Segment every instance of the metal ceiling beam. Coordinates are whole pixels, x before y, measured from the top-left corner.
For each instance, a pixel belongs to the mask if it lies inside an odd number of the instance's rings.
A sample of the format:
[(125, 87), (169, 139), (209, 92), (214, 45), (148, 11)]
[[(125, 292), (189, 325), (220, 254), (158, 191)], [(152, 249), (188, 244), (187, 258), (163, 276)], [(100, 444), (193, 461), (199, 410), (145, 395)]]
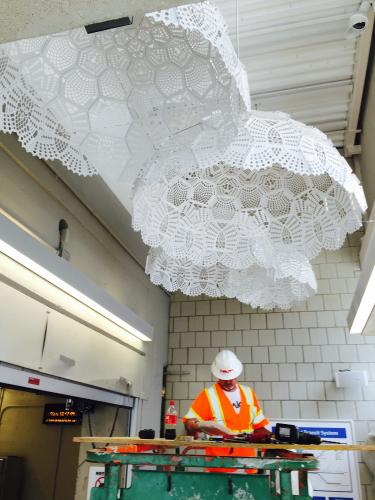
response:
[(0, 43), (51, 34), (106, 21), (114, 20), (133, 15), (133, 24), (137, 25), (145, 13), (159, 10), (187, 3), (196, 3), (197, 0), (78, 0), (35, 0), (29, 2), (22, 0), (13, 0), (9, 2), (0, 2)]
[(345, 132), (344, 149), (344, 156), (350, 157), (356, 154), (360, 154), (361, 150), (360, 146), (356, 146), (355, 143), (356, 134), (359, 132), (358, 127), (358, 123), (364, 87), (368, 62), (370, 48), (371, 48), (372, 35), (374, 22), (374, 12), (372, 8), (368, 11), (368, 27), (361, 36), (358, 41), (356, 54), (357, 54), (353, 77), (354, 85), (348, 112), (348, 124)]
[(313, 85), (309, 84), (305, 84), (298, 86), (285, 89), (276, 90), (265, 92), (251, 93), (252, 99), (257, 98), (262, 98), (274, 96), (294, 95), (299, 93), (303, 93), (309, 91), (316, 91), (334, 88), (334, 89), (345, 86), (352, 85), (352, 79), (344, 79), (335, 81), (321, 83)]

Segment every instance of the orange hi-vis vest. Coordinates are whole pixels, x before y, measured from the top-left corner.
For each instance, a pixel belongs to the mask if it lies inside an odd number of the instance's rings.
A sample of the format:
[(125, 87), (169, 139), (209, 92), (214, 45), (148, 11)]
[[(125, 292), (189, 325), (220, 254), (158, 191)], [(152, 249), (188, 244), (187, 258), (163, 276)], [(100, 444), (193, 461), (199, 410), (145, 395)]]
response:
[[(218, 383), (213, 386), (205, 389), (200, 393), (183, 419), (183, 423), (190, 419), (196, 419), (202, 421), (215, 421), (221, 423), (231, 430), (237, 432), (245, 432), (250, 433), (259, 428), (266, 426), (269, 422), (265, 417), (254, 393), (249, 387), (238, 384), (241, 396), (241, 403), (240, 412), (237, 414), (228, 398)], [(255, 449), (237, 448), (217, 448), (209, 447), (205, 449), (206, 455), (215, 456), (240, 456), (251, 457), (256, 455)], [(223, 472), (232, 472), (232, 469), (212, 469), (212, 471)]]

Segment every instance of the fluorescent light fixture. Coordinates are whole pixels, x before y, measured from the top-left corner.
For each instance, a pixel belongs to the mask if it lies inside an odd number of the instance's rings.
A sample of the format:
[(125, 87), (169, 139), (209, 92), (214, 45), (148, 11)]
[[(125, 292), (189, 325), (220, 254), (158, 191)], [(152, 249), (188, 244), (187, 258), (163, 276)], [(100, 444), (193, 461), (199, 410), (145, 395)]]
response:
[(367, 244), (362, 264), (362, 268), (349, 312), (348, 319), (349, 330), (351, 334), (367, 334), (366, 327), (370, 319), (375, 313), (375, 228), (374, 224), (372, 227), (368, 226), (365, 237), (367, 237)]
[(362, 334), (373, 310), (375, 305), (375, 268), (374, 268), (368, 280), (367, 284), (360, 301), (358, 306), (355, 312), (353, 320), (350, 326), (350, 334)]
[(0, 214), (0, 252), (7, 256), (91, 309), (132, 335), (143, 341), (151, 341), (153, 336), (153, 327), (141, 318), (128, 307), (119, 303), (105, 291), (77, 270), (68, 262), (54, 254), (48, 249)]

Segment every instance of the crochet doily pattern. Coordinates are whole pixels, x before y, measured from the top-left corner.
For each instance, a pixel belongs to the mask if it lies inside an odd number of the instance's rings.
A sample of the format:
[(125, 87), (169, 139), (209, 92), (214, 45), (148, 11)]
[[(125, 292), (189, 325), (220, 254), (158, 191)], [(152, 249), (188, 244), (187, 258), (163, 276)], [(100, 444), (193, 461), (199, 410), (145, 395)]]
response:
[(309, 261), (323, 249), (336, 250), (342, 245), (346, 236), (361, 227), (361, 213), (367, 208), (363, 190), (350, 167), (325, 134), (280, 112), (251, 111), (247, 75), (231, 43), (224, 20), (217, 7), (206, 1), (146, 14), (137, 27), (130, 26), (89, 34), (82, 28), (56, 34), (0, 45), (0, 131), (17, 134), (24, 148), (33, 155), (48, 160), (59, 160), (65, 167), (82, 176), (100, 175), (127, 208), (132, 186), (133, 226), (151, 248), (146, 271), (154, 283), (171, 291), (182, 290), (185, 294), (234, 297), (254, 307), (287, 308), (294, 302), (304, 300), (316, 291), (316, 280)]
[[(255, 308), (271, 309), (275, 307), (286, 309), (296, 302), (304, 300), (314, 293), (317, 287), (313, 271), (307, 260), (302, 257), (299, 263), (294, 260), (294, 275), (283, 276), (283, 267), (279, 269), (278, 275), (271, 269), (267, 270), (256, 265), (243, 270), (231, 270), (221, 264), (205, 267), (197, 266), (187, 259), (172, 259), (159, 248), (151, 249), (148, 256), (146, 267), (146, 272), (154, 284), (161, 285), (167, 290), (171, 292), (179, 290), (188, 295), (195, 296), (203, 294), (213, 297), (226, 296), (230, 298), (236, 298), (242, 302), (250, 305)], [(287, 273), (291, 272), (290, 267), (286, 267)]]
[(58, 159), (69, 169), (80, 175), (91, 175), (95, 172), (121, 176), (124, 172), (132, 183), (127, 167), (129, 161), (136, 173), (155, 151), (169, 144), (182, 148), (203, 135), (209, 142), (213, 132), (218, 139), (211, 149), (216, 156), (217, 148), (224, 148), (235, 137), (242, 112), (250, 108), (250, 100), (246, 74), (233, 49), (222, 16), (216, 7), (205, 2), (176, 8), (145, 16), (138, 28), (124, 27), (88, 35), (83, 28), (58, 34), (4, 44), (0, 48), (0, 129), (5, 132), (15, 132), (25, 149), (35, 156), (46, 159)]
[(301, 253), (309, 259), (314, 258), (323, 249), (333, 250), (342, 246), (347, 233), (351, 233), (361, 226), (361, 209), (354, 195), (350, 194), (327, 174), (315, 175), (300, 175), (279, 166), (258, 170), (243, 170), (221, 163), (207, 169), (189, 172), (184, 175), (179, 168), (175, 168), (167, 162), (155, 162), (147, 173), (139, 178), (134, 192), (133, 205), (133, 228), (141, 232), (143, 241), (154, 248), (160, 246), (172, 258), (188, 258), (196, 265), (210, 266), (219, 263), (234, 269), (242, 269), (254, 263), (270, 267), (279, 247), (284, 246), (292, 253)]
[(188, 151), (165, 151), (155, 154), (135, 183), (133, 194), (133, 228), (141, 233), (143, 241), (152, 247), (148, 260), (147, 270), (152, 281), (171, 291), (179, 289), (190, 295), (205, 294), (215, 296), (223, 295), (236, 298), (255, 307), (289, 307), (293, 302), (305, 299), (316, 290), (315, 276), (308, 261), (325, 249), (334, 250), (341, 247), (347, 234), (356, 231), (361, 225), (361, 213), (366, 206), (362, 188), (352, 170), (323, 133), (294, 120), (284, 113), (251, 112), (244, 126), (219, 161), (208, 167), (198, 156), (194, 142)]

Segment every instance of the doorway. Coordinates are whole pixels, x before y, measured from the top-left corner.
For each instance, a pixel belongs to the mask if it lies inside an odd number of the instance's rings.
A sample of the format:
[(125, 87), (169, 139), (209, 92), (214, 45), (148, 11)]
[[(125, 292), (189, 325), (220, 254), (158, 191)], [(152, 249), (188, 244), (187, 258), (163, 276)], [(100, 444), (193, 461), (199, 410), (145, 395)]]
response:
[[(73, 425), (51, 424), (43, 424), (43, 418), (46, 404), (65, 405), (67, 396), (24, 389), (20, 387), (4, 385), (0, 387), (0, 457), (16, 456), (22, 458), (22, 471), (16, 471), (16, 477), (11, 480), (21, 485), (19, 494), (11, 500), (86, 500), (88, 493), (88, 479), (90, 464), (85, 461), (87, 450), (96, 443), (80, 444), (73, 443), (73, 436), (91, 436), (124, 436), (129, 435), (132, 407), (98, 401), (90, 401), (85, 398), (91, 389), (83, 386), (81, 388), (82, 398), (73, 397), (73, 402), (84, 409), (82, 423)], [(132, 404), (133, 400), (114, 393), (106, 393), (107, 399)], [(3, 498), (0, 490), (0, 500), (10, 500), (7, 496)], [(95, 390), (93, 394), (104, 397), (99, 391)], [(60, 384), (66, 389), (64, 381), (60, 380)], [(77, 389), (73, 387), (73, 392), (77, 393)], [(0, 484), (1, 482), (1, 466), (0, 468)]]

